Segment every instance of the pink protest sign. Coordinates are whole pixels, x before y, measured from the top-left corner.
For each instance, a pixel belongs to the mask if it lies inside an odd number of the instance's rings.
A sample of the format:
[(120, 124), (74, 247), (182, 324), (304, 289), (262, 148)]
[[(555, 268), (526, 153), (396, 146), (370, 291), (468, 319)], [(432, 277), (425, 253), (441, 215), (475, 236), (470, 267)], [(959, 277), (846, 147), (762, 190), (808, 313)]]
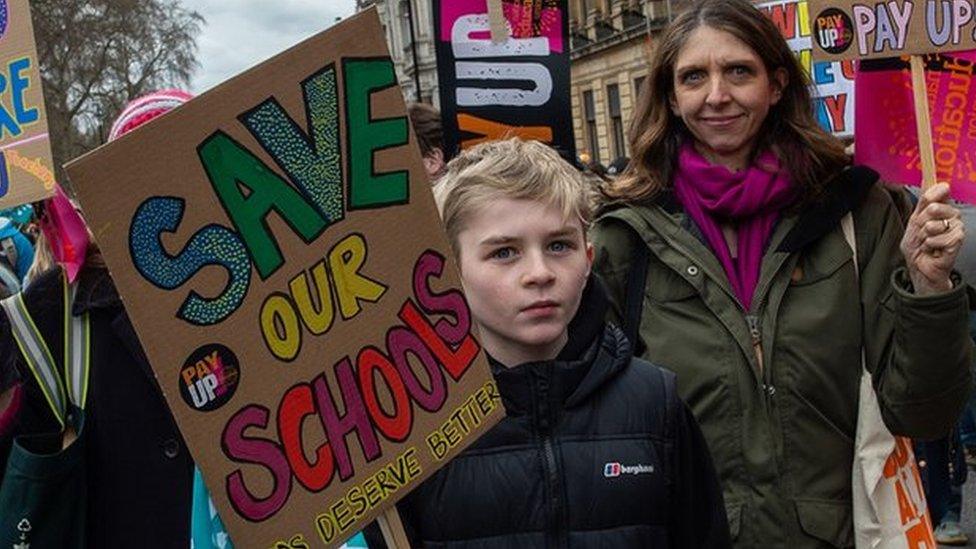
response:
[[(857, 131), (855, 137), (855, 160), (875, 168), (887, 182), (919, 186), (922, 177), (911, 85), (911, 73), (907, 57), (861, 62), (856, 80), (856, 95), (862, 99), (855, 104)], [(976, 92), (973, 79), (976, 51), (924, 55), (927, 92), (930, 108), (937, 181), (950, 182), (953, 198), (976, 205)]]

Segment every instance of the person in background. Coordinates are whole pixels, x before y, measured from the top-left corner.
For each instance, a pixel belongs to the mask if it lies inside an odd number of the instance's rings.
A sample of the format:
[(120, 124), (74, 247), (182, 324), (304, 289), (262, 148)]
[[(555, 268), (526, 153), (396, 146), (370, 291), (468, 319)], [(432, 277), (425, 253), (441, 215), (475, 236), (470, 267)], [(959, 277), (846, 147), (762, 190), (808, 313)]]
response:
[(29, 240), (21, 231), (11, 218), (0, 217), (0, 259), (5, 267), (9, 268), (16, 276), (19, 282), (23, 283), (34, 256), (34, 247)]
[(845, 548), (854, 545), (852, 481), (860, 383), (864, 366), (870, 372), (884, 424), (894, 435), (935, 439), (949, 433), (970, 394), (972, 346), (967, 333), (968, 299), (960, 275), (952, 270), (965, 236), (958, 209), (947, 203), (948, 186), (936, 185), (923, 195), (905, 227), (900, 212), (872, 169), (851, 166), (842, 144), (819, 127), (812, 110), (808, 77), (774, 23), (746, 0), (702, 0), (688, 5), (656, 39), (648, 79), (630, 132), (631, 167), (606, 188), (612, 201), (592, 232), (596, 253), (593, 267), (610, 288), (612, 315), (638, 334), (639, 356), (676, 372), (679, 392), (700, 422), (722, 482), (731, 534), (737, 547)]
[[(932, 441), (916, 440), (914, 444), (917, 459), (926, 465), (920, 469), (931, 518), (935, 527), (934, 532), (936, 542), (943, 545), (960, 546), (969, 544), (969, 537), (962, 527), (961, 516), (963, 505), (963, 488), (968, 476), (968, 464), (976, 455), (976, 392), (971, 392), (968, 402), (956, 426), (948, 436)], [(976, 239), (970, 238), (963, 243), (956, 266), (964, 281), (972, 287), (976, 280)], [(963, 203), (955, 203), (961, 214), (961, 221), (968, 231), (976, 230), (976, 206)], [(976, 313), (970, 311), (970, 337), (976, 341)], [(906, 187), (912, 204), (916, 203), (921, 192), (917, 187)]]
[(617, 158), (608, 166), (607, 171), (607, 175), (613, 178), (619, 177), (626, 169), (630, 161), (629, 157), (623, 156)]
[(446, 162), (443, 139), (443, 131), (440, 112), (431, 105), (424, 103), (410, 103), (407, 108), (408, 114), (420, 147), (425, 169), (432, 184), (442, 175)]
[[(88, 313), (90, 325), (90, 369), (84, 427), (87, 499), (86, 546), (91, 548), (130, 547), (185, 547), (189, 545), (192, 467), (193, 463), (163, 397), (96, 244), (77, 237), (85, 235), (84, 224), (65, 195), (60, 192), (45, 204), (46, 216), (41, 225), (58, 265), (37, 275), (23, 293), (24, 306), (51, 350), (63, 349), (63, 277), (67, 277), (76, 289), (70, 313), (73, 317)], [(23, 434), (59, 432), (60, 426), (12, 335), (10, 320), (6, 314), (0, 316), (0, 395), (20, 384), (19, 411), (5, 427), (7, 438)], [(111, 140), (189, 100), (187, 92), (167, 90), (135, 99), (122, 112), (111, 129)], [(105, 184), (125, 185), (107, 178)], [(54, 360), (61, 362), (61, 353), (56, 351)]]

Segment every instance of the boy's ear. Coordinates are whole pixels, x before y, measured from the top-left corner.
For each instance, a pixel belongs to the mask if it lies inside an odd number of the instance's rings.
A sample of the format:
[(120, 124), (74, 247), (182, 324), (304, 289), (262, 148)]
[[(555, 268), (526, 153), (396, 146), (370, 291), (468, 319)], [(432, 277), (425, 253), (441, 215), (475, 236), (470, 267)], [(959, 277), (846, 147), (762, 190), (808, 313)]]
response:
[(587, 269), (587, 276), (589, 276), (591, 272), (594, 256), (594, 248), (592, 243), (588, 241), (586, 243)]

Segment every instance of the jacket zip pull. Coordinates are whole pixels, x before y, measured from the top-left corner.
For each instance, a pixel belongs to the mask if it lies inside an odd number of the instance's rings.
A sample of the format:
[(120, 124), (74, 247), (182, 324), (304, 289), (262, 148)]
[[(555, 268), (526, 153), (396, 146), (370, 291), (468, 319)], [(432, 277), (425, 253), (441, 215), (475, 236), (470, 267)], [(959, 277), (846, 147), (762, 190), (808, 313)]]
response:
[(760, 373), (763, 373), (763, 356), (761, 344), (761, 332), (759, 326), (759, 319), (757, 315), (747, 314), (745, 317), (748, 325), (752, 343), (752, 345), (756, 358)]

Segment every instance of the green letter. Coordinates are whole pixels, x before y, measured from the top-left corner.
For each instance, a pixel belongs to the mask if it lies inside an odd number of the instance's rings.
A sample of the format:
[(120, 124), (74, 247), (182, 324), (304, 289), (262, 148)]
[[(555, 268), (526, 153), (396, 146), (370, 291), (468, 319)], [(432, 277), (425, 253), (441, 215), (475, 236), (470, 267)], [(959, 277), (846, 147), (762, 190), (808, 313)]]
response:
[(309, 135), (305, 133), (288, 115), (274, 98), (270, 98), (240, 117), (241, 121), (298, 188), (319, 210), (330, 224), (343, 220), (344, 214), (337, 94), (335, 70), (330, 66), (309, 78), (302, 83)]
[(345, 94), (348, 170), (349, 182), (348, 209), (372, 208), (408, 202), (409, 181), (408, 172), (404, 170), (380, 174), (374, 173), (373, 156), (375, 151), (408, 144), (407, 118), (371, 119), (370, 104), (371, 94), (397, 84), (392, 62), (389, 58), (343, 60), (343, 74)]
[(279, 248), (266, 223), (267, 216), (273, 209), (307, 243), (313, 241), (327, 227), (327, 222), (316, 209), (258, 158), (223, 132), (217, 130), (198, 147), (198, 153), (218, 198), (244, 242), (261, 278), (265, 279), (274, 273), (284, 262)]

